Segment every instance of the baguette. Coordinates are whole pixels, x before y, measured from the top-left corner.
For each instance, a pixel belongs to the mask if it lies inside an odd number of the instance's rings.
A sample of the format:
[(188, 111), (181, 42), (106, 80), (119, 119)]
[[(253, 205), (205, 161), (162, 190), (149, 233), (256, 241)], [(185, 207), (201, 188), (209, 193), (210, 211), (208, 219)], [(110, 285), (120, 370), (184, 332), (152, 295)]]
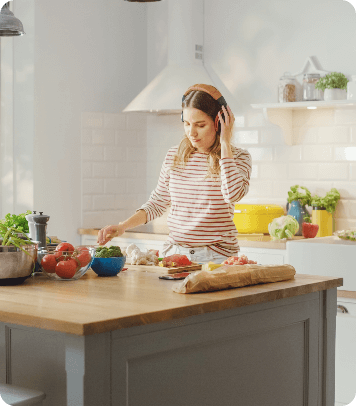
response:
[(180, 283), (172, 288), (176, 293), (191, 293), (204, 292), (228, 289), (263, 283), (267, 283), (276, 282), (293, 279), (296, 272), (294, 267), (288, 264), (282, 265), (267, 265), (248, 264), (244, 265), (224, 265), (212, 271), (198, 271), (191, 274)]

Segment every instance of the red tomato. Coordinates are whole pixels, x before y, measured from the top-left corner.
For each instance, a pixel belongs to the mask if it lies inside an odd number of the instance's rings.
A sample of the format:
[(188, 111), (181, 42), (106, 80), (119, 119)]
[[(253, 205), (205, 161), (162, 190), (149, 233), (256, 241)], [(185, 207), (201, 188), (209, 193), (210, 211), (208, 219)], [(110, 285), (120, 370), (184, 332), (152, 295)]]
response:
[(55, 251), (60, 252), (65, 252), (69, 251), (73, 252), (74, 251), (74, 247), (73, 245), (69, 243), (64, 242), (62, 243), (61, 243), (56, 247)]
[(58, 276), (65, 279), (70, 279), (75, 275), (77, 268), (77, 262), (73, 259), (68, 259), (70, 260), (62, 261), (58, 262), (55, 268), (55, 271)]
[(91, 255), (86, 247), (81, 247), (79, 251), (79, 255), (77, 255), (76, 259), (79, 260), (81, 268), (87, 265), (91, 260)]
[(46, 255), (42, 258), (41, 263), (42, 266), (46, 273), (53, 273), (55, 272), (55, 268), (57, 264), (56, 257), (54, 254), (50, 254)]

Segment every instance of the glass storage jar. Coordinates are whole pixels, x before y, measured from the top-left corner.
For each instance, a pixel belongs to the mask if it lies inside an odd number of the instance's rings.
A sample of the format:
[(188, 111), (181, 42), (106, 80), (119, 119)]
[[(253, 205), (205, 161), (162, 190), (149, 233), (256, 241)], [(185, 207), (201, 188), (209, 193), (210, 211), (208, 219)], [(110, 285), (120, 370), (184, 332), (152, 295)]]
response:
[(278, 88), (278, 98), (280, 103), (291, 102), (296, 102), (297, 100), (297, 82), (295, 78), (289, 73), (291, 72), (285, 72), (283, 76), (280, 78)]
[(347, 99), (350, 100), (356, 100), (356, 75), (352, 75), (351, 78), (352, 80), (347, 83)]
[(303, 101), (318, 101), (323, 100), (323, 98), (322, 91), (319, 89), (315, 89), (315, 85), (320, 78), (320, 74), (316, 73), (306, 73), (303, 77)]

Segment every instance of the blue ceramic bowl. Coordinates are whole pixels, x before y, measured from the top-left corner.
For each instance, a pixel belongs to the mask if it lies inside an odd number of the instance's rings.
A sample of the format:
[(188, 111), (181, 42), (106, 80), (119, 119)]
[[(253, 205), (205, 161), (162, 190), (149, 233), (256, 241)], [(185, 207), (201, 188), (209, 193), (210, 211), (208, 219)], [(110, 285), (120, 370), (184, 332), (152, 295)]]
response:
[(99, 276), (115, 276), (123, 269), (126, 259), (125, 255), (122, 257), (100, 258), (94, 257), (91, 267), (95, 273)]

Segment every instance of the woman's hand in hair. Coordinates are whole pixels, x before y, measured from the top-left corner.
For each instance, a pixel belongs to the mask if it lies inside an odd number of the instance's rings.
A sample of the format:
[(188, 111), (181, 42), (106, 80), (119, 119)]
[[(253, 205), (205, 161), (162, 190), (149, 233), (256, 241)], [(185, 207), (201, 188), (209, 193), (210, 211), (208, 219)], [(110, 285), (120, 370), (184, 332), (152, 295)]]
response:
[(224, 105), (223, 107), (222, 105), (222, 109), (218, 114), (219, 120), (221, 127), (220, 140), (222, 145), (224, 143), (229, 145), (232, 137), (233, 127), (235, 119), (235, 118), (229, 106), (227, 106), (227, 110)]

